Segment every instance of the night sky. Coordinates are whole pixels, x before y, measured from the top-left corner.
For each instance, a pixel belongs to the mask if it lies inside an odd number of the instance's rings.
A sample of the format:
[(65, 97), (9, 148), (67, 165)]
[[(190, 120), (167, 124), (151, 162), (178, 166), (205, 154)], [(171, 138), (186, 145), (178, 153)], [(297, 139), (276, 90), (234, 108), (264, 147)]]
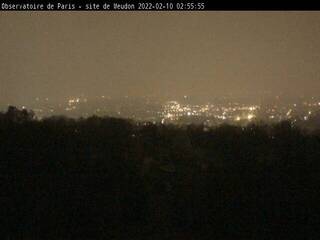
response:
[(222, 96), (226, 93), (232, 93), (236, 96), (241, 96), (250, 92), (270, 91), (274, 93), (283, 92), (293, 95), (318, 93), (320, 88), (320, 12), (112, 12), (1, 12), (0, 20), (0, 102), (6, 104), (27, 104), (36, 97), (54, 99), (58, 100), (67, 97), (83, 94), (90, 96), (108, 95), (113, 97), (126, 96), (151, 96), (159, 98), (172, 98), (182, 95), (193, 95), (199, 98), (210, 96)]

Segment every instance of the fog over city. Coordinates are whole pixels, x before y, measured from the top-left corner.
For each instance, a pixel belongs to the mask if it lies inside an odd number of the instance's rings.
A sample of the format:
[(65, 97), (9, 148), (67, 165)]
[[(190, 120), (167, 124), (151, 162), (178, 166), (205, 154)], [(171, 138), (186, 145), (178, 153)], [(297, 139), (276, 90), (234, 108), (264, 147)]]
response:
[[(173, 102), (179, 104), (183, 101), (189, 104), (180, 114), (190, 116), (197, 104), (202, 110), (211, 104), (215, 106), (222, 101), (225, 105), (243, 104), (248, 108), (265, 104), (272, 104), (276, 98), (278, 104), (288, 103), (284, 115), (296, 104), (318, 106), (317, 94), (320, 88), (320, 56), (320, 12), (232, 12), (133, 12), (121, 13), (87, 12), (65, 13), (51, 12), (47, 13), (35, 12), (5, 12), (0, 15), (0, 80), (0, 106), (2, 110), (12, 105), (22, 108), (33, 108), (38, 115), (60, 114), (82, 116), (93, 114), (104, 114), (135, 118), (140, 108), (146, 109), (145, 105), (153, 102), (160, 107), (152, 110), (157, 113), (147, 119), (162, 119), (171, 116), (164, 109)], [(130, 103), (130, 113), (121, 114), (120, 108), (126, 107)], [(86, 103), (86, 107), (70, 106), (80, 102)], [(235, 119), (241, 116), (233, 114), (230, 118)], [(222, 112), (215, 117), (223, 119)], [(305, 109), (306, 113), (318, 109)], [(135, 101), (140, 101), (140, 106), (135, 105)], [(108, 99), (114, 101), (107, 104)]]

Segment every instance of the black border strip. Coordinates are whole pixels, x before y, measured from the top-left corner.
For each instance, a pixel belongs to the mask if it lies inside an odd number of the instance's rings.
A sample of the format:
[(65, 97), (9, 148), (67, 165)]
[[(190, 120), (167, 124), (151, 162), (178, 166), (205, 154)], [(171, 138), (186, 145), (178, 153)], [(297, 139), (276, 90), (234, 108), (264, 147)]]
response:
[[(64, 0), (58, 1), (53, 0), (51, 1), (27, 1), (3, 0), (0, 3), (0, 11), (209, 11), (213, 10), (236, 11), (247, 10), (252, 11), (263, 10), (286, 11), (315, 10), (320, 10), (320, 2), (318, 1), (295, 0), (289, 1), (282, 0), (274, 1), (266, 1), (257, 0), (253, 1), (233, 0), (235, 1), (227, 0), (192, 0), (188, 1), (184, 0), (178, 1), (170, 1), (166, 0), (150, 1), (146, 0), (134, 1), (130, 0), (126, 1), (122, 0), (117, 1), (115, 0), (95, 0), (97, 1), (92, 0), (80, 2), (78, 1), (68, 1)], [(121, 5), (125, 6), (125, 4), (130, 5), (134, 5), (134, 8), (121, 9), (116, 7)], [(91, 10), (85, 7), (91, 5)], [(93, 8), (99, 4), (99, 9)], [(39, 7), (42, 5), (43, 8)]]

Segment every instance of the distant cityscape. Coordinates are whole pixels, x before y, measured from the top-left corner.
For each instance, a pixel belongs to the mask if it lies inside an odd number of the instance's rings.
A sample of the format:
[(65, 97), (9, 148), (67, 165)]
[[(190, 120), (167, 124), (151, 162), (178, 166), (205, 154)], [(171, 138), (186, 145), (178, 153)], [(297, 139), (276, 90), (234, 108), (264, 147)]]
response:
[[(228, 97), (218, 98), (212, 101), (202, 102), (193, 101), (192, 97), (186, 96), (182, 96), (178, 99), (173, 99), (161, 101), (146, 97), (136, 98), (125, 96), (121, 98), (113, 98), (109, 96), (103, 95), (91, 98), (82, 95), (75, 97), (70, 97), (61, 102), (56, 102), (52, 101), (48, 98), (43, 98), (35, 97), (30, 105), (18, 105), (17, 107), (21, 109), (31, 109), (35, 114), (36, 118), (41, 119), (55, 115), (61, 115), (74, 118), (83, 117), (88, 117), (93, 115), (100, 116), (107, 116), (133, 119), (139, 122), (148, 122), (166, 124), (203, 124), (207, 126), (213, 126), (225, 123), (239, 125), (243, 125), (254, 122), (274, 123), (289, 119), (292, 123), (309, 128), (319, 128), (320, 124), (320, 98), (315, 96), (301, 97), (293, 99), (280, 96), (274, 96), (266, 98), (257, 102), (246, 99), (247, 100)], [(0, 107), (4, 112), (8, 104)]]

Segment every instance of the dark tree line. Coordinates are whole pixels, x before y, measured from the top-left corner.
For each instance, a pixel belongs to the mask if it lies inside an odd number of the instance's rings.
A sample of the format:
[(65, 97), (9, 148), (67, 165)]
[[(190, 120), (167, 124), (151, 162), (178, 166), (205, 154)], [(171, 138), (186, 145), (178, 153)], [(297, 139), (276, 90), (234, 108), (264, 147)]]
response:
[(63, 117), (52, 117), (38, 121), (32, 112), (9, 107), (8, 112), (0, 114), (0, 226), (2, 239), (317, 239), (320, 216), (319, 212), (320, 166), (320, 134), (316, 132), (306, 133), (287, 122), (271, 125), (250, 125), (243, 127), (224, 125), (209, 129), (197, 124), (180, 127), (170, 125), (138, 124), (129, 120), (93, 116), (86, 119), (70, 119)]

